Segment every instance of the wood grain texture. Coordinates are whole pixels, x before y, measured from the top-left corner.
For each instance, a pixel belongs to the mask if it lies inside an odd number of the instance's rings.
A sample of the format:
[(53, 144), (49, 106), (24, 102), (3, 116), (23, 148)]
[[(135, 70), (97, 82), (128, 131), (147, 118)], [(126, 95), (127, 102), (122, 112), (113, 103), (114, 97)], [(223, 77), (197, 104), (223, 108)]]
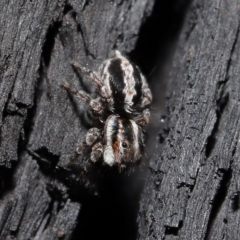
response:
[(148, 178), (140, 205), (140, 210), (138, 218), (139, 226), (139, 239), (145, 240), (150, 239), (239, 239), (239, 222), (239, 140), (240, 118), (239, 97), (239, 24), (240, 9), (237, 1), (203, 1), (193, 1), (191, 6), (179, 40), (173, 63), (173, 67), (170, 73), (166, 103), (167, 117), (162, 118), (161, 129), (159, 134), (161, 140), (156, 144), (153, 156), (151, 160)]
[[(29, 0), (15, 1), (2, 0), (0, 4), (0, 126), (0, 166), (1, 180), (2, 184), (0, 206), (0, 239), (48, 239), (71, 239), (77, 224), (81, 207), (79, 195), (84, 194), (80, 190), (78, 185), (73, 189), (70, 180), (77, 179), (78, 172), (74, 174), (68, 167), (68, 163), (76, 148), (82, 141), (87, 130), (87, 126), (82, 122), (81, 114), (84, 109), (61, 88), (61, 84), (64, 80), (78, 89), (87, 88), (92, 91), (88, 77), (79, 76), (71, 67), (70, 60), (78, 61), (81, 65), (90, 69), (97, 70), (100, 63), (111, 55), (114, 49), (118, 49), (124, 54), (129, 53), (135, 46), (140, 28), (145, 19), (150, 15), (154, 2), (145, 0), (131, 1), (85, 1), (73, 0), (33, 1)], [(79, 169), (84, 168), (86, 164), (84, 159), (79, 159)], [(66, 179), (70, 179), (66, 184)]]

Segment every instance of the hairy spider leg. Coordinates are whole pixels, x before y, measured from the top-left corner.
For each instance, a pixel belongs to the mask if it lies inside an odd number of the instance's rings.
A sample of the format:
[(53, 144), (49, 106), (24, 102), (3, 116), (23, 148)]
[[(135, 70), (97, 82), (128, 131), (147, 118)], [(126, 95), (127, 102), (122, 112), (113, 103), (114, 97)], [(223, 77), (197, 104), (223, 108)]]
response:
[(79, 70), (81, 72), (89, 75), (94, 84), (98, 89), (102, 87), (103, 85), (102, 81), (101, 80), (94, 71), (92, 71), (82, 66), (77, 62), (76, 61), (72, 61), (70, 62), (74, 69)]
[(103, 109), (102, 102), (98, 99), (100, 98), (94, 99), (89, 95), (89, 94), (82, 90), (78, 91), (75, 89), (70, 87), (68, 83), (64, 81), (62, 84), (62, 85), (69, 94), (74, 95), (80, 100), (89, 104), (90, 108), (90, 114), (93, 119), (96, 118), (97, 118), (102, 115)]
[(103, 152), (103, 145), (99, 142), (98, 142), (92, 146), (92, 151), (90, 156), (90, 160), (93, 162), (95, 162), (99, 161), (102, 156)]
[(96, 162), (100, 159), (102, 155), (103, 149), (102, 143), (100, 142), (102, 138), (102, 134), (100, 129), (96, 128), (92, 128), (88, 130), (86, 135), (86, 139), (85, 141), (87, 145), (91, 147), (92, 150), (90, 155), (90, 159), (92, 162)]
[(150, 111), (149, 109), (145, 109), (141, 114), (134, 118), (134, 120), (138, 125), (143, 127), (148, 125), (149, 123), (150, 115)]

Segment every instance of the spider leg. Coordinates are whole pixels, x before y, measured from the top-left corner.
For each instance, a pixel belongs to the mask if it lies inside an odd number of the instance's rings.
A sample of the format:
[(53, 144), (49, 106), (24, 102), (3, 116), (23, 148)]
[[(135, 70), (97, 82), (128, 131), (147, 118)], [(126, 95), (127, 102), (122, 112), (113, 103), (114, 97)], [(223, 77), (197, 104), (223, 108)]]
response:
[(102, 144), (100, 143), (101, 137), (101, 133), (100, 129), (96, 128), (93, 128), (89, 129), (86, 135), (86, 140), (85, 138), (86, 145), (90, 146), (91, 148), (90, 160), (93, 162), (97, 162), (100, 158), (102, 156), (103, 148)]
[(82, 90), (78, 91), (75, 89), (70, 87), (68, 83), (64, 81), (63, 80), (62, 85), (67, 92), (71, 95), (74, 95), (79, 99), (83, 101), (85, 101), (89, 103), (92, 99), (92, 97), (90, 95), (83, 91)]
[(83, 155), (85, 150), (86, 150), (86, 146), (87, 147), (85, 142), (82, 143), (77, 147), (74, 155), (70, 158), (66, 164), (66, 166), (70, 166), (74, 164), (75, 164), (75, 163), (81, 154), (82, 155)]
[(69, 166), (74, 164), (79, 156), (85, 154), (85, 150), (89, 149), (87, 148), (92, 148), (92, 151), (90, 157), (91, 161), (97, 162), (96, 161), (100, 158), (102, 151), (102, 145), (100, 142), (101, 137), (101, 133), (100, 129), (96, 128), (92, 128), (87, 131), (85, 141), (79, 145), (77, 146), (75, 154), (69, 161), (67, 164)]
[(111, 97), (111, 91), (107, 88), (109, 87), (105, 86), (103, 82), (96, 72), (90, 70), (86, 68), (81, 66), (78, 62), (74, 61), (71, 61), (71, 64), (73, 67), (75, 69), (90, 76), (90, 79), (93, 83), (95, 87), (99, 90), (100, 94), (105, 101), (107, 103), (108, 103), (112, 100)]
[(101, 133), (100, 129), (96, 128), (91, 128), (87, 131), (86, 136), (86, 140), (85, 138), (86, 143), (88, 146), (92, 146), (95, 142), (100, 140), (101, 138)]
[(101, 101), (99, 98), (95, 99), (92, 98), (89, 94), (82, 90), (78, 91), (75, 89), (70, 87), (68, 83), (64, 81), (63, 83), (62, 81), (62, 85), (67, 92), (71, 95), (75, 95), (79, 100), (83, 102), (87, 102), (90, 108), (90, 116), (93, 118), (97, 118), (101, 116), (103, 111), (103, 106)]
[(93, 162), (95, 162), (99, 161), (102, 155), (103, 151), (103, 147), (101, 143), (99, 142), (95, 143), (92, 147), (92, 151), (90, 156), (90, 160)]
[(72, 61), (70, 62), (74, 69), (75, 69), (90, 76), (91, 79), (94, 84), (97, 88), (101, 88), (103, 86), (102, 82), (99, 77), (98, 77), (96, 72), (90, 70), (82, 66), (77, 62), (76, 61)]
[(89, 129), (86, 135), (86, 144), (92, 147), (92, 150), (90, 156), (90, 160), (93, 162), (97, 162), (100, 158), (102, 156), (103, 148), (102, 144), (100, 142), (102, 136), (100, 129), (96, 128), (93, 128)]
[(147, 86), (147, 88), (143, 90), (143, 96), (144, 96), (142, 100), (142, 106), (144, 106), (149, 105), (152, 101), (152, 95), (150, 90)]
[(148, 125), (150, 117), (150, 111), (149, 109), (145, 109), (142, 113), (142, 114), (134, 118), (135, 122), (140, 126), (144, 126)]

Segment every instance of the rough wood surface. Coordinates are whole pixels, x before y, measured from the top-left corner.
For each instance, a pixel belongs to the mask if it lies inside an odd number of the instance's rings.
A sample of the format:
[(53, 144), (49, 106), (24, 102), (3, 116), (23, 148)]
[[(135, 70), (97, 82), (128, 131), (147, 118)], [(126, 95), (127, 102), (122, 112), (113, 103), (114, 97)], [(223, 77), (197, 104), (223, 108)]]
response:
[[(74, 178), (67, 165), (76, 148), (82, 141), (87, 129), (80, 117), (77, 105), (60, 86), (61, 82), (65, 80), (78, 89), (84, 88), (70, 64), (71, 59), (77, 61), (86, 67), (96, 70), (101, 62), (110, 56), (114, 48), (128, 54), (135, 46), (141, 24), (151, 12), (153, 5), (153, 1), (142, 0), (134, 1), (83, 1), (75, 0), (63, 1), (59, 0), (27, 1), (3, 0), (0, 4), (0, 117), (1, 138), (0, 153), (2, 192), (0, 203), (0, 239), (48, 239), (71, 239), (77, 224), (81, 207), (79, 197), (83, 193), (77, 188), (71, 189), (69, 182), (66, 186), (64, 180)], [(87, 85), (88, 79), (81, 79)]]
[(240, 9), (237, 1), (196, 1), (191, 5), (177, 48), (174, 58), (173, 67), (170, 74), (166, 103), (167, 115), (161, 119), (161, 128), (158, 141), (155, 147), (153, 156), (150, 162), (150, 170), (141, 202), (138, 219), (139, 225), (139, 239), (143, 240), (150, 239), (182, 239), (186, 240), (199, 239), (239, 239), (239, 152), (240, 108), (239, 101), (240, 97), (239, 70), (240, 43), (239, 32)]

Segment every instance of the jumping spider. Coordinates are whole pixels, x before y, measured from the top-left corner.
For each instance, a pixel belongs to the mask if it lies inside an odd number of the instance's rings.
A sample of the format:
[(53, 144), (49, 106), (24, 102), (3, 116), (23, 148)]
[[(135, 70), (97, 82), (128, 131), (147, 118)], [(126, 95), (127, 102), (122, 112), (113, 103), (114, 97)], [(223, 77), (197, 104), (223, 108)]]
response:
[[(93, 84), (98, 91), (98, 96), (94, 99), (89, 94), (82, 90), (78, 91), (72, 88), (64, 81), (62, 85), (69, 93), (74, 95), (81, 100), (87, 102), (89, 108), (86, 114), (96, 127), (89, 129), (86, 135), (85, 146), (91, 147), (90, 161), (96, 162), (102, 159), (104, 163), (110, 166), (116, 165), (121, 168), (139, 161), (142, 155), (144, 150), (145, 134), (142, 128), (149, 123), (150, 113), (149, 106), (152, 100), (152, 95), (145, 78), (137, 67), (123, 56), (117, 50), (114, 57), (103, 62), (99, 68), (98, 72), (88, 70), (82, 67), (76, 62), (71, 63), (75, 69), (88, 74)], [(81, 145), (75, 150), (80, 153), (84, 145)]]

